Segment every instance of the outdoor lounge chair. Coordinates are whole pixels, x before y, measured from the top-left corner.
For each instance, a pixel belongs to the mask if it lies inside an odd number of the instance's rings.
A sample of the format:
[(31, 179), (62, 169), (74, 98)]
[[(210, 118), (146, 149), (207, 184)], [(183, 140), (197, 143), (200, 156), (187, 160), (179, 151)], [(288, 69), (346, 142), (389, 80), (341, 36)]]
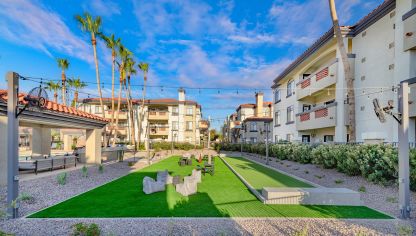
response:
[(192, 169), (192, 173), (191, 177), (195, 178), (197, 182), (197, 183), (201, 183), (202, 182), (201, 177), (201, 170), (198, 170), (194, 169), (193, 171)]
[(146, 175), (143, 179), (143, 192), (146, 194), (150, 194), (156, 192), (165, 191), (166, 187), (164, 183), (163, 182), (155, 181), (154, 179), (147, 176)]
[(166, 171), (158, 171), (157, 174), (157, 182), (163, 182), (165, 184), (172, 184), (173, 178), (169, 173), (168, 170), (164, 170)]
[(194, 177), (190, 176), (186, 176), (185, 178), (184, 176), (184, 182), (176, 185), (176, 191), (184, 196), (188, 196), (196, 193), (197, 191), (197, 179)]

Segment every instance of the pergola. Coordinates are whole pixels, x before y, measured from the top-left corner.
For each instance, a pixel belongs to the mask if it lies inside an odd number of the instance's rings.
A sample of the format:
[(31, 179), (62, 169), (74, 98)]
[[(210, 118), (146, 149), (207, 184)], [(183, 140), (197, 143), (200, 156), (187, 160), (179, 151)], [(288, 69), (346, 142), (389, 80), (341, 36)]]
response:
[[(51, 147), (51, 128), (79, 129), (86, 129), (86, 148), (85, 155), (87, 163), (101, 163), (101, 150), (102, 130), (109, 120), (50, 101), (46, 101), (45, 108), (29, 108), (25, 110), (16, 118), (17, 111), (23, 107), (24, 99), (25, 94), (18, 93), (19, 83), (19, 74), (10, 71), (6, 76), (8, 86), (8, 90), (0, 90), (0, 185), (7, 185), (8, 189), (8, 205), (18, 197), (18, 183), (19, 179), (18, 172), (18, 127), (32, 127), (32, 154), (49, 155)], [(16, 212), (10, 212), (15, 217)]]

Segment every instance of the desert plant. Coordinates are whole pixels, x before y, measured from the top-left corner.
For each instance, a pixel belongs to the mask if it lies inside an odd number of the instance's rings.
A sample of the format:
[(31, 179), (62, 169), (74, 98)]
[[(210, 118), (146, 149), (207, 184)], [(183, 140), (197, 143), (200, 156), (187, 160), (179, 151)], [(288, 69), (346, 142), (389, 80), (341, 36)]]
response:
[(22, 192), (19, 196), (18, 198), (19, 200), (27, 203), (30, 204), (34, 203), (34, 197), (29, 194), (30, 193)]
[(129, 161), (128, 164), (129, 168), (130, 167), (134, 166), (135, 162), (131, 161)]
[(414, 230), (413, 230), (412, 226), (408, 225), (397, 225), (396, 227), (397, 231), (397, 235), (402, 236), (409, 236), (413, 235)]
[(343, 180), (338, 179), (334, 181), (335, 183), (336, 184), (340, 184), (344, 183), (344, 180)]
[(309, 227), (307, 226), (305, 227), (301, 230), (294, 233), (294, 236), (306, 236), (308, 235)]
[(67, 173), (61, 173), (57, 175), (57, 181), (59, 185), (65, 185), (67, 180)]
[(13, 236), (16, 234), (7, 233), (3, 231), (0, 230), (0, 236)]
[(366, 192), (366, 187), (364, 186), (360, 186), (358, 190), (360, 192), (364, 192), (362, 193)]
[(87, 178), (88, 176), (88, 168), (84, 165), (81, 170), (82, 174), (83, 177)]
[(101, 231), (98, 225), (93, 223), (91, 224), (81, 223), (77, 223), (72, 226), (73, 230), (72, 236), (97, 236), (101, 235)]
[(386, 201), (392, 203), (397, 203), (398, 201), (399, 200), (395, 197), (388, 197), (387, 196)]
[(98, 169), (99, 173), (104, 173), (104, 165), (103, 164), (99, 164)]

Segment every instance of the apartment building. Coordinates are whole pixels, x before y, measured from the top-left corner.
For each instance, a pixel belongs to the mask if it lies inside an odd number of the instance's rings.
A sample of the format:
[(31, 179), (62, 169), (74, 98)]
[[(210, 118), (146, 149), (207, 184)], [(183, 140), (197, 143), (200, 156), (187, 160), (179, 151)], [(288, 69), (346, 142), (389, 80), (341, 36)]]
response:
[[(227, 137), (226, 141), (233, 143), (246, 142), (264, 142), (266, 136), (266, 132), (265, 128), (270, 121), (271, 123), (272, 119), (273, 109), (272, 102), (264, 102), (264, 94), (261, 92), (255, 94), (256, 103), (252, 104), (241, 104), (232, 115), (228, 116), (226, 120), (224, 121), (223, 132), (224, 137)], [(272, 137), (270, 129), (269, 137)]]
[[(203, 122), (202, 116), (201, 107), (197, 102), (185, 99), (185, 89), (179, 89), (178, 94), (178, 99), (171, 98), (153, 99), (146, 99), (144, 102), (144, 117), (139, 127), (139, 114), (142, 114), (142, 100), (133, 99), (133, 116), (134, 124), (131, 124), (127, 110), (127, 105), (126, 100), (123, 100), (119, 117), (119, 132), (118, 136), (119, 140), (127, 142), (131, 140), (131, 129), (134, 128), (137, 141), (139, 137), (142, 143), (149, 137), (150, 142), (168, 141), (181, 142), (186, 142), (197, 145), (201, 144), (201, 140), (206, 140), (207, 131), (209, 123)], [(80, 103), (80, 109), (90, 112), (97, 115), (102, 115), (99, 99), (95, 98), (91, 99), (83, 99)], [(111, 98), (104, 98), (105, 112), (107, 118), (111, 117)], [(111, 127), (107, 127), (108, 132)]]
[[(396, 87), (400, 82), (416, 76), (416, 1), (406, 0), (397, 1), (387, 0), (351, 27), (342, 27), (343, 39), (348, 51), (348, 56), (354, 75), (356, 126), (356, 142), (396, 142), (398, 138), (397, 122), (389, 117), (386, 123), (380, 123), (374, 112), (372, 100), (378, 98), (382, 106), (387, 104), (388, 100), (393, 100), (397, 107), (397, 91)], [(323, 142), (345, 142), (349, 140), (347, 107), (349, 102), (346, 93), (346, 84), (340, 55), (332, 29), (330, 29), (292, 63), (275, 79), (273, 85), (274, 105), (273, 127), (274, 141)], [(409, 142), (415, 142), (415, 129), (416, 107), (412, 102), (410, 110)], [(415, 101), (415, 91), (411, 90), (409, 96), (410, 100)]]

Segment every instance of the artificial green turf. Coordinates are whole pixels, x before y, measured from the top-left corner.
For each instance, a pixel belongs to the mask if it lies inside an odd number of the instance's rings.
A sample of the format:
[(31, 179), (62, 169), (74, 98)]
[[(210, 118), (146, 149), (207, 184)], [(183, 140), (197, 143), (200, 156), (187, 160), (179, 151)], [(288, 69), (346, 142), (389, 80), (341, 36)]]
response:
[(252, 187), (260, 192), (263, 187), (306, 187), (310, 188), (314, 186), (276, 171), (258, 164), (252, 161), (243, 158), (231, 157), (226, 157), (225, 161), (247, 181)]
[(207, 175), (202, 177), (202, 183), (198, 184), (198, 193), (185, 198), (177, 193), (172, 185), (168, 186), (166, 191), (145, 195), (142, 190), (142, 181), (144, 176), (156, 177), (156, 170), (168, 169), (172, 175), (189, 175), (193, 167), (189, 166), (181, 167), (177, 165), (178, 157), (173, 157), (162, 161), (85, 193), (29, 216), (33, 218), (55, 218), (60, 217), (65, 218), (78, 217), (82, 218), (99, 217), (214, 217), (291, 217), (344, 218), (390, 218), (390, 217), (366, 207), (336, 206), (276, 205), (265, 205), (259, 201), (218, 157), (215, 162), (215, 176)]

